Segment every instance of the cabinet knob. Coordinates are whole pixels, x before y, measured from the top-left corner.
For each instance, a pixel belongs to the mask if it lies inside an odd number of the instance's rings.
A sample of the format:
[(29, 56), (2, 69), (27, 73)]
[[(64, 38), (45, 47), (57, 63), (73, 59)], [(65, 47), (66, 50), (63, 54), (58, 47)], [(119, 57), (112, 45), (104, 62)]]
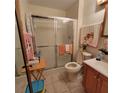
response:
[(95, 80), (97, 77), (98, 76), (94, 76)]
[(100, 81), (100, 78), (96, 79), (99, 81)]

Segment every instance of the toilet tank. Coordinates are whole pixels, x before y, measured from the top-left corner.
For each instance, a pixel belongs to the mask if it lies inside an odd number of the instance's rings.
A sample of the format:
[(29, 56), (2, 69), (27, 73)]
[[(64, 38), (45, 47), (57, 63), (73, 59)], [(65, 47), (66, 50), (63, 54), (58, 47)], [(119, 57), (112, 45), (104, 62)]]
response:
[(92, 54), (88, 52), (86, 52), (78, 51), (76, 58), (76, 61), (78, 64), (82, 64), (84, 60), (91, 59), (92, 58)]
[(91, 59), (92, 58), (92, 54), (88, 52), (82, 52), (83, 58), (84, 60)]

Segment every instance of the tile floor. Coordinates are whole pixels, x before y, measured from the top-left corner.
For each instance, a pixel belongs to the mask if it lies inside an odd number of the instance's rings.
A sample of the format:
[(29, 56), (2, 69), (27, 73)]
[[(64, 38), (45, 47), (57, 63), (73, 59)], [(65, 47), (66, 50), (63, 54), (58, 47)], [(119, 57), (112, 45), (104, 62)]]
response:
[[(46, 89), (46, 93), (85, 93), (84, 90), (83, 86), (82, 85), (82, 76), (81, 74), (79, 75), (77, 80), (72, 82), (73, 81), (69, 81), (67, 78), (67, 74), (64, 68), (62, 68), (64, 67), (50, 70), (45, 70), (44, 73), (45, 78), (46, 76), (45, 85)], [(15, 93), (24, 93), (25, 87), (27, 83), (26, 80), (26, 76), (20, 76), (22, 77), (17, 77), (16, 80), (16, 84)]]
[(23, 76), (16, 77), (15, 80), (15, 93), (25, 93), (25, 89), (27, 84), (27, 79), (26, 75), (21, 75)]

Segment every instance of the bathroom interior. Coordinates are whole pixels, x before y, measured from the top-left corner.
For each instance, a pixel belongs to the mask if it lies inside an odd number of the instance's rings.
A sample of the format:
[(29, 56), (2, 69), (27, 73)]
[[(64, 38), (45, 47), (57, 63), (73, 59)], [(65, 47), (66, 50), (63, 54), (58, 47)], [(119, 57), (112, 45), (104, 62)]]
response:
[(15, 6), (16, 6), (15, 13), (15, 71), (15, 93), (108, 93), (108, 13), (108, 0), (14, 0), (16, 1)]

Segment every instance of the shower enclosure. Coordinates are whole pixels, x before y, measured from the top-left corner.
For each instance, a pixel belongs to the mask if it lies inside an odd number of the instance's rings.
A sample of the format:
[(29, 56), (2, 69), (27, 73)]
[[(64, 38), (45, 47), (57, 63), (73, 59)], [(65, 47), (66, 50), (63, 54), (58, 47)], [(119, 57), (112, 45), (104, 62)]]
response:
[(68, 62), (70, 62), (72, 60), (73, 52), (72, 54), (64, 53), (64, 55), (59, 55), (59, 51), (58, 46), (62, 44), (66, 45), (67, 44), (72, 44), (73, 46), (73, 41), (74, 25), (74, 20), (65, 18), (60, 18), (44, 17), (36, 16), (32, 16), (33, 29), (33, 33), (35, 38), (36, 48), (41, 51), (41, 58), (44, 58), (46, 60), (47, 64), (47, 69), (51, 68), (62, 67)]

